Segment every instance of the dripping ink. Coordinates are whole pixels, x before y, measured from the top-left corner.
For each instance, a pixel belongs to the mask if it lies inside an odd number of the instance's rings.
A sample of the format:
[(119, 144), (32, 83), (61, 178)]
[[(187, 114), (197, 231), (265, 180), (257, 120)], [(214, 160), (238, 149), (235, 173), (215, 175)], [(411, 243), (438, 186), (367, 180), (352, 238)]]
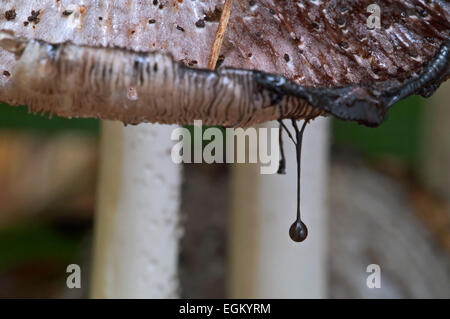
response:
[(283, 125), (282, 127), (282, 122), (283, 121), (279, 120), (279, 140), (280, 156), (279, 167), (277, 173), (278, 174), (282, 175), (286, 174), (286, 161), (285, 157), (283, 141), (282, 135)]
[(301, 206), (300, 208), (301, 200), (301, 153), (304, 133), (305, 129), (311, 118), (305, 119), (302, 125), (301, 129), (299, 129), (296, 119), (292, 118), (292, 123), (295, 133), (295, 140), (285, 125), (279, 119), (280, 127), (280, 155), (281, 153), (280, 166), (278, 172), (280, 174), (285, 174), (285, 164), (286, 164), (282, 140), (281, 134), (283, 128), (294, 143), (296, 148), (297, 172), (297, 204), (296, 219), (290, 227), (289, 231), (289, 235), (292, 240), (296, 242), (301, 242), (306, 239), (308, 234), (308, 230), (306, 226), (303, 222), (301, 218)]

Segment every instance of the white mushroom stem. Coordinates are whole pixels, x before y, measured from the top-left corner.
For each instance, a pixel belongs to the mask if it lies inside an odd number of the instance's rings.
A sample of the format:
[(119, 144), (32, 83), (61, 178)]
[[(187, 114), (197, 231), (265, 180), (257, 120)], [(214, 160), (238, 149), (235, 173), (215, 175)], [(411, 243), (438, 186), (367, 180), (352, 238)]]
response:
[(92, 298), (176, 298), (178, 289), (177, 269), (180, 231), (178, 210), (180, 199), (181, 166), (175, 164), (171, 161), (170, 152), (173, 142), (169, 139), (174, 126), (146, 124), (125, 127), (119, 122), (102, 122), (101, 155), (95, 233), (95, 252), (91, 294)]
[[(328, 120), (321, 119), (312, 121), (306, 129), (303, 145), (301, 201), (302, 217), (309, 230), (308, 238), (303, 243), (296, 243), (291, 240), (288, 233), (289, 228), (296, 218), (296, 154), (294, 144), (286, 137), (284, 142), (287, 165), (287, 175), (261, 175), (258, 165), (235, 164), (232, 170), (232, 191), (231, 218), (229, 234), (229, 269), (228, 292), (230, 298), (326, 298), (326, 289), (327, 191), (328, 161)], [(272, 121), (271, 126), (278, 125)]]

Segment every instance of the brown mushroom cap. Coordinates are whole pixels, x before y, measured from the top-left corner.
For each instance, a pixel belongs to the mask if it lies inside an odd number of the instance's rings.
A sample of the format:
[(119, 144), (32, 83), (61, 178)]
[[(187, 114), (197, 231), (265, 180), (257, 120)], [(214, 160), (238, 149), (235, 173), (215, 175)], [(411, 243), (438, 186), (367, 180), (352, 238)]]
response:
[[(259, 70), (284, 76), (302, 87), (322, 89), (327, 98), (316, 102), (331, 103), (322, 109), (344, 119), (353, 119), (369, 125), (379, 124), (384, 118), (385, 111), (389, 103), (414, 93), (429, 95), (449, 76), (448, 57), (448, 41), (450, 29), (450, 5), (447, 1), (389, 0), (381, 4), (381, 16), (382, 28), (369, 30), (366, 23), (368, 17), (367, 8), (373, 0), (331, 1), (251, 1), (235, 0), (222, 52), (224, 59), (222, 66)], [(223, 1), (169, 1), (159, 0), (142, 2), (102, 1), (17, 1), (0, 2), (0, 30), (12, 30), (16, 36), (31, 39), (41, 39), (51, 43), (61, 43), (70, 41), (77, 45), (87, 45), (97, 47), (121, 47), (136, 51), (150, 51), (159, 50), (171, 53), (175, 59), (193, 68), (206, 66)], [(0, 99), (7, 100), (8, 90), (1, 91), (14, 76), (13, 70), (16, 60), (13, 54), (0, 49), (0, 70), (11, 72), (12, 76), (0, 76)], [(341, 101), (342, 108), (332, 102), (339, 94), (352, 98), (360, 92), (364, 99), (378, 101), (361, 103)], [(276, 119), (277, 112), (270, 112), (269, 116), (260, 116), (261, 120)], [(290, 86), (282, 88), (283, 94), (293, 94)], [(311, 99), (304, 99), (314, 107), (319, 108)], [(380, 108), (372, 115), (365, 115), (374, 108)], [(333, 90), (342, 87), (351, 87), (345, 91)], [(266, 83), (271, 91), (274, 83)], [(11, 20), (11, 9), (16, 14)], [(433, 71), (437, 64), (440, 70)]]
[[(338, 87), (353, 84), (373, 85), (374, 83), (392, 79), (401, 81), (409, 78), (436, 55), (444, 41), (449, 38), (450, 26), (450, 4), (446, 1), (390, 0), (381, 2), (381, 29), (368, 29), (367, 20), (370, 14), (366, 9), (375, 1), (367, 0), (340, 1), (332, 0), (329, 1), (256, 1), (256, 5), (246, 10), (230, 24), (224, 55), (232, 61), (224, 64), (236, 67), (258, 69), (271, 73), (282, 74), (303, 86), (324, 87)], [(290, 58), (288, 63), (284, 58), (285, 53)]]

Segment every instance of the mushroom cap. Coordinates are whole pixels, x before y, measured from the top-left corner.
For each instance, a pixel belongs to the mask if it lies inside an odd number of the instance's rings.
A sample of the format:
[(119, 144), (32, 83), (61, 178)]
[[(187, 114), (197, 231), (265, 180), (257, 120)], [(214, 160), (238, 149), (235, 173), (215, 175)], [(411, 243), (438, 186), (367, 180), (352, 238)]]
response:
[[(346, 92), (333, 91), (323, 103), (335, 99), (338, 92), (352, 97), (359, 89), (368, 90), (381, 103), (363, 104), (342, 103), (342, 107), (335, 105), (324, 110), (343, 119), (356, 120), (364, 124), (373, 125), (380, 124), (390, 103), (413, 93), (419, 93), (428, 97), (449, 75), (448, 54), (439, 61), (439, 56), (448, 45), (450, 26), (450, 4), (444, 0), (427, 1), (415, 0), (386, 0), (381, 6), (381, 28), (368, 29), (367, 20), (371, 13), (366, 11), (372, 0), (324, 1), (249, 1), (235, 0), (232, 13), (222, 49), (223, 62), (221, 67), (228, 67), (259, 70), (283, 76), (302, 87), (327, 90), (350, 87)], [(16, 36), (28, 39), (41, 39), (51, 43), (61, 43), (69, 41), (77, 45), (86, 45), (96, 47), (120, 47), (135, 51), (146, 52), (157, 50), (170, 53), (175, 59), (193, 68), (201, 68), (207, 65), (209, 54), (224, 1), (188, 1), (170, 0), (140, 1), (38, 0), (25, 1), (16, 0), (0, 3), (0, 30), (12, 30)], [(12, 71), (17, 60), (14, 54), (0, 49), (0, 70)], [(0, 99), (7, 100), (8, 94), (7, 84), (13, 76), (0, 75)], [(375, 119), (365, 115), (369, 108), (380, 107)], [(441, 62), (438, 72), (427, 72)], [(384, 92), (388, 92), (389, 100), (383, 100)], [(426, 75), (432, 79), (419, 80)], [(16, 15), (7, 14), (12, 9)]]

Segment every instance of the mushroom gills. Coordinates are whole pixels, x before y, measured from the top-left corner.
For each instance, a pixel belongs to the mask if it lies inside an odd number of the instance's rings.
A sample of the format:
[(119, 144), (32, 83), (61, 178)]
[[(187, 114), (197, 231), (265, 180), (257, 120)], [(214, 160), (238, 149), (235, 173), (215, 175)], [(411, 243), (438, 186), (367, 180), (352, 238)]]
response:
[(248, 127), (259, 123), (286, 118), (304, 119), (330, 114), (345, 120), (351, 120), (370, 126), (376, 126), (382, 123), (389, 108), (396, 102), (412, 94), (417, 93), (428, 96), (449, 76), (449, 39), (443, 43), (439, 52), (420, 72), (404, 82), (390, 80), (369, 85), (355, 84), (342, 87), (307, 87), (299, 85), (282, 76), (257, 71), (224, 67), (214, 71), (188, 67), (172, 58), (170, 54), (159, 52), (137, 52), (120, 48), (89, 47), (70, 43), (54, 44), (38, 40), (28, 40), (15, 37), (11, 32), (0, 32), (0, 47), (15, 53), (17, 60), (10, 79), (5, 87), (0, 87), (0, 100), (14, 105), (27, 104), (32, 112), (48, 112), (65, 117), (90, 117), (121, 121), (125, 123), (134, 124), (145, 122), (172, 124), (190, 124), (200, 118), (204, 124), (241, 127)]

